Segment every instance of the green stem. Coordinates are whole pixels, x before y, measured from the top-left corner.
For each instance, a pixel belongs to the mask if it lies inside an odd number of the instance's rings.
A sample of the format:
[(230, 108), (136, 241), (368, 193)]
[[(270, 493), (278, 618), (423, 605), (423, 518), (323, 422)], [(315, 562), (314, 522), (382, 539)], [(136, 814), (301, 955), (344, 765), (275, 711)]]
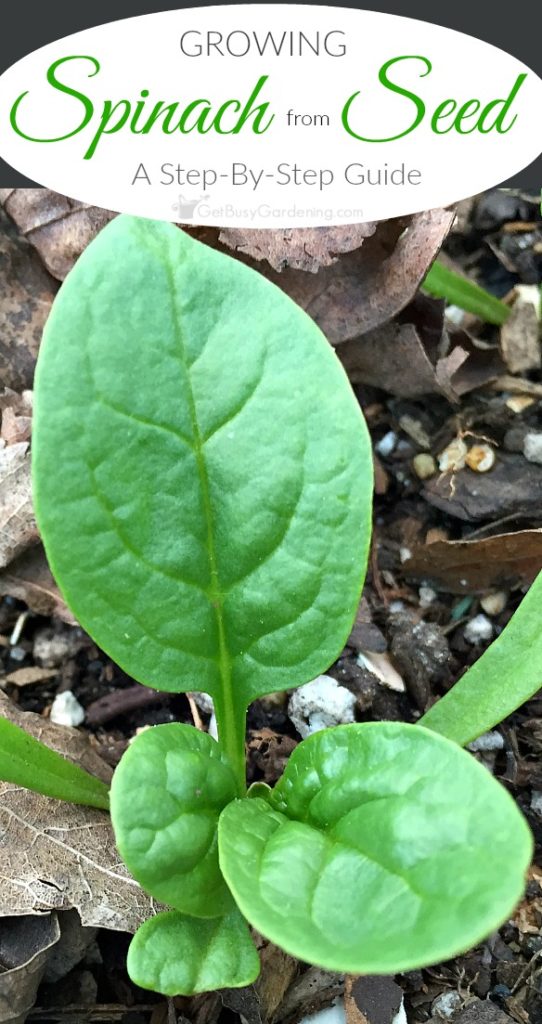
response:
[(437, 260), (430, 269), (421, 286), (423, 290), (438, 298), (444, 298), (448, 302), (474, 314), (489, 323), (501, 325), (507, 320), (511, 311), (508, 306), (470, 280), (449, 269)]
[(234, 701), (229, 701), (224, 690), (220, 697), (215, 698), (214, 704), (218, 731), (218, 739), (230, 763), (236, 778), (238, 793), (241, 797), (246, 795), (246, 771), (245, 738), (246, 710), (244, 706), (236, 707)]

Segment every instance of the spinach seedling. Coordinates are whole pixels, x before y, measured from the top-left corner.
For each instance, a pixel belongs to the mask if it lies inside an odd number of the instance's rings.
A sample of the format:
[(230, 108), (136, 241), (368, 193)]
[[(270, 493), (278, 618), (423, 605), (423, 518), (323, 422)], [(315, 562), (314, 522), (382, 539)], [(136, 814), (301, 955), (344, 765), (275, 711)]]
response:
[[(72, 610), (97, 643), (134, 679), (168, 692), (206, 691), (215, 702), (219, 741), (182, 723), (159, 726), (136, 737), (115, 771), (111, 792), (112, 821), (120, 855), (140, 885), (170, 908), (142, 924), (130, 947), (128, 969), (136, 984), (169, 995), (245, 985), (258, 976), (258, 958), (246, 922), (296, 957), (339, 972), (386, 973), (414, 968), (453, 956), (482, 939), (509, 916), (521, 894), (531, 851), (531, 834), (508, 793), (446, 733), (464, 742), (470, 705), (454, 710), (453, 693), (425, 718), (428, 727), (391, 722), (356, 724), (316, 733), (297, 747), (274, 790), (260, 783), (245, 791), (245, 709), (264, 693), (300, 686), (327, 668), (342, 650), (355, 614), (366, 566), (371, 514), (371, 448), (363, 418), (346, 376), (320, 330), (293, 302), (261, 275), (166, 224), (118, 216), (89, 246), (60, 290), (47, 325), (37, 371), (33, 461), (36, 512), (51, 567)], [(49, 775), (22, 783), (72, 800), (75, 780), (48, 764)], [(492, 713), (488, 690), (474, 719), (481, 732)], [(105, 796), (83, 780), (100, 807)]]

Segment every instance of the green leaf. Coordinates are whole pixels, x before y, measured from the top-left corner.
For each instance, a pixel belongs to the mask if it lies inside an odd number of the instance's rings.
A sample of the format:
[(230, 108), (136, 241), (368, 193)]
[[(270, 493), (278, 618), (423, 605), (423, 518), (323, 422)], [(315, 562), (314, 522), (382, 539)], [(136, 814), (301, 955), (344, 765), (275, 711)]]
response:
[(446, 299), (446, 301), (474, 314), (489, 323), (501, 325), (505, 322), (510, 314), (510, 308), (504, 303), (469, 279), (449, 269), (437, 260), (431, 267), (422, 284), (422, 288), (433, 296)]
[(4, 718), (0, 718), (0, 780), (22, 786), (49, 797), (108, 810), (109, 806), (109, 792), (106, 784), (40, 742), (13, 723)]
[(510, 796), (473, 757), (445, 739), (420, 727), (396, 723), (367, 723), (320, 731), (297, 746), (269, 803), (260, 798), (236, 800), (223, 811), (218, 825), (221, 868), (241, 911), (258, 931), (293, 955), (327, 969), (353, 973), (395, 973), (447, 959), (479, 942), (508, 917), (521, 895), (532, 846), (529, 829)]
[(218, 866), (217, 827), (219, 812), (236, 794), (236, 780), (215, 739), (189, 726), (175, 723), (158, 726), (139, 735), (125, 752), (115, 772), (111, 790), (111, 814), (118, 850), (131, 873), (147, 892), (178, 910), (199, 917), (219, 917), (234, 905)]
[(312, 320), (273, 284), (239, 262), (203, 245), (170, 224), (123, 216), (115, 218), (85, 250), (57, 296), (45, 330), (36, 378), (33, 457), (35, 507), (49, 562), (65, 597), (83, 627), (131, 676), (148, 685), (171, 691), (204, 690), (214, 697), (220, 731), (237, 737), (229, 752), (240, 772), (245, 707), (260, 694), (303, 684), (326, 668), (340, 652), (351, 626), (364, 575), (370, 533), (372, 465), (370, 442), (357, 401), (336, 355)]
[(174, 911), (159, 914), (145, 922), (137, 931), (130, 945), (128, 955), (128, 973), (137, 986), (168, 996), (189, 995), (223, 988), (241, 987), (250, 984), (257, 978), (260, 967), (258, 956), (245, 921), (235, 909), (230, 914), (211, 921), (192, 918)]
[(542, 574), (539, 574), (504, 630), (479, 659), (447, 693), (420, 720), (424, 726), (464, 745), (500, 722), (536, 693), (542, 685)]

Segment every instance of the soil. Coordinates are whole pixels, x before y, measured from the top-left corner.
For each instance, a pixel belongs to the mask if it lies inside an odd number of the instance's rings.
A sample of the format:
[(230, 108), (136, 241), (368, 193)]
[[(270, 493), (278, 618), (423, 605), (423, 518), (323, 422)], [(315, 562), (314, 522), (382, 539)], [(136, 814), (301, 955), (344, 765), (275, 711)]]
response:
[[(542, 429), (539, 396), (519, 412), (507, 405), (512, 393), (486, 387), (467, 393), (455, 407), (439, 393), (412, 400), (358, 383), (356, 389), (372, 434), (377, 460), (374, 540), (362, 605), (351, 639), (328, 673), (355, 694), (359, 721), (387, 719), (414, 722), (477, 659), (493, 637), (506, 625), (530, 581), (523, 573), (507, 574), (493, 554), (494, 585), (461, 589), (461, 576), (446, 563), (438, 580), (408, 567), (417, 550), (429, 539), (444, 541), (477, 540), (542, 528), (537, 466), (526, 461), (521, 448), (525, 432)], [(453, 1019), (472, 1024), (491, 1016), (493, 1023), (542, 1024), (542, 692), (499, 726), (493, 749), (475, 753), (510, 791), (528, 820), (536, 841), (536, 855), (525, 899), (510, 922), (479, 947), (445, 964), (397, 976), (409, 1023)], [(0, 684), (22, 709), (47, 715), (56, 694), (70, 688), (86, 712), (84, 725), (100, 755), (114, 768), (137, 728), (175, 721), (193, 722), (194, 706), (186, 696), (149, 691), (129, 678), (77, 627), (30, 612), (23, 602), (9, 595), (0, 599)], [(61, 981), (41, 985), (28, 1021), (152, 1024), (188, 1019), (194, 1024), (261, 1023), (261, 1014), (250, 993), (216, 995), (168, 1001), (135, 988), (126, 975), (125, 957), (129, 936), (101, 929), (82, 959)], [(516, 283), (538, 284), (542, 276), (542, 226), (534, 197), (492, 191), (466, 207), (444, 250), (449, 260), (499, 296), (506, 296)], [(248, 715), (248, 778), (274, 782), (299, 738), (287, 714), (287, 693), (255, 702)], [(413, 469), (413, 458), (424, 451), (435, 456), (459, 433), (470, 443), (491, 444), (504, 467), (501, 497), (509, 479), (514, 493), (505, 513), (484, 489), (490, 476), (467, 470), (420, 479)], [(275, 1020), (298, 1020), (303, 1013), (327, 1002), (341, 990), (343, 978), (310, 985), (293, 1010), (285, 1005)], [(358, 657), (360, 650), (390, 659), (405, 684), (404, 693), (387, 687)], [(3, 676), (36, 664), (36, 643), (41, 663), (56, 670), (50, 679), (21, 687), (1, 681)], [(393, 999), (384, 1013), (381, 999), (356, 1006), (370, 1024), (391, 1024)], [(464, 628), (481, 613), (489, 624), (474, 643)], [(477, 335), (488, 344), (496, 344), (498, 329), (487, 325)], [(492, 614), (484, 610), (488, 590), (500, 592)], [(520, 377), (528, 384), (539, 384), (542, 375), (536, 368)], [(460, 475), (470, 473), (470, 503), (465, 499)], [(22, 614), (22, 632), (14, 645), (8, 640)], [(526, 494), (518, 504), (516, 469)], [(471, 567), (478, 554), (473, 550), (467, 561)], [(200, 710), (205, 725), (210, 717)]]

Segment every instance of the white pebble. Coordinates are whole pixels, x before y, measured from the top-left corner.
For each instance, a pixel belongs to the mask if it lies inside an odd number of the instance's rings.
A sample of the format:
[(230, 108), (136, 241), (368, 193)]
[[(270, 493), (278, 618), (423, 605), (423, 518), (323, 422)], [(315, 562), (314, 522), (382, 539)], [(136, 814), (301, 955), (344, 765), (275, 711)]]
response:
[(19, 646), (15, 646), (10, 649), (9, 655), (12, 660), (17, 662), (21, 662), (25, 659), (27, 652), (23, 647)]
[(51, 708), (50, 719), (54, 724), (75, 727), (81, 725), (85, 717), (85, 711), (71, 690), (67, 690), (59, 694), (55, 697)]
[(297, 689), (291, 696), (288, 706), (288, 715), (297, 730), (303, 738), (313, 733), (332, 726), (351, 723), (355, 721), (354, 711), (356, 703), (355, 696), (329, 676), (321, 675), (311, 682)]
[(494, 629), (493, 625), (486, 615), (482, 614), (478, 614), (467, 623), (464, 629), (464, 636), (466, 641), (471, 644), (475, 645), (482, 642), (490, 640), (493, 636)]
[(542, 433), (538, 432), (530, 432), (525, 435), (523, 443), (523, 454), (527, 460), (538, 464), (542, 464)]
[(474, 752), (491, 752), (503, 749), (505, 745), (503, 735), (496, 731), (491, 731), (481, 735), (468, 744), (468, 749)]
[(384, 457), (389, 456), (393, 451), (396, 445), (397, 440), (397, 436), (394, 431), (390, 431), (385, 434), (375, 446), (377, 453)]
[(406, 1012), (404, 1006), (404, 1001), (402, 998), (400, 1006), (396, 1014), (392, 1019), (391, 1024), (407, 1024), (407, 1017)]
[(468, 449), (466, 444), (461, 438), (457, 437), (438, 455), (438, 465), (441, 472), (455, 472), (464, 468)]
[(420, 607), (425, 608), (429, 607), (437, 598), (437, 593), (431, 587), (421, 585), (418, 592), (419, 596), (419, 601)]
[(445, 311), (445, 315), (446, 319), (457, 326), (461, 325), (464, 319), (465, 315), (465, 311), (459, 307), (452, 304), (448, 306), (447, 305)]
[(496, 591), (483, 596), (480, 600), (480, 604), (484, 612), (492, 616), (498, 615), (503, 611), (507, 604), (508, 596), (506, 592), (502, 591)]
[(390, 614), (396, 614), (404, 611), (405, 607), (405, 603), (401, 599), (397, 599), (390, 602), (388, 611), (389, 610)]

